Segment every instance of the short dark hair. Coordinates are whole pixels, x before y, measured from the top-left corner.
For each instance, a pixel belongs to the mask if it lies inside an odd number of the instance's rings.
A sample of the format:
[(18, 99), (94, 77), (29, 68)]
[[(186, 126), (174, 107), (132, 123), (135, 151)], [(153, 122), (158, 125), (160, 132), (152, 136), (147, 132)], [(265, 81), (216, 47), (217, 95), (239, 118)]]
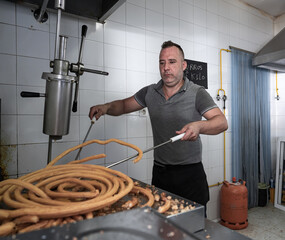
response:
[(161, 50), (166, 48), (173, 47), (173, 46), (178, 48), (182, 55), (184, 61), (184, 52), (180, 45), (177, 45), (179, 44), (173, 42), (169, 40), (170, 41), (166, 41), (162, 44), (161, 49)]

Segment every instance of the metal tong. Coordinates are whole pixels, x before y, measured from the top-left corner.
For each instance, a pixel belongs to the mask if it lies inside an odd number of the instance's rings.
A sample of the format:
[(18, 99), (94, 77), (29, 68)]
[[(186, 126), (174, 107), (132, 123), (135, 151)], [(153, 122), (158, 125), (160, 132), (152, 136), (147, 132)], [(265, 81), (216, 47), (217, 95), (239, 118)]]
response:
[[(84, 143), (86, 140), (91, 130), (91, 129), (95, 122), (94, 117), (91, 121), (91, 123), (84, 139), (82, 143)], [(79, 156), (80, 152), (81, 154), (82, 148), (83, 147), (81, 147), (78, 152), (75, 158), (75, 160), (77, 160)]]
[[(181, 139), (185, 134), (186, 133), (181, 133), (183, 134), (180, 134), (171, 138), (167, 141), (153, 147), (147, 149), (142, 152), (145, 153), (155, 149), (164, 145), (168, 143), (172, 143), (176, 141)], [(140, 154), (135, 154), (135, 155), (128, 157), (112, 164), (111, 164), (105, 168), (110, 168), (117, 165), (129, 160), (138, 156)]]

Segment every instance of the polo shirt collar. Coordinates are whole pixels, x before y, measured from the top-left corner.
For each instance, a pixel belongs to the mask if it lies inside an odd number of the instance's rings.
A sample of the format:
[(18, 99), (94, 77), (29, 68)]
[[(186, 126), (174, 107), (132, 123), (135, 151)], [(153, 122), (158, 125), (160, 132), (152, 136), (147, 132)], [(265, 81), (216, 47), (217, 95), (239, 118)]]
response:
[[(183, 79), (185, 80), (183, 85), (178, 92), (186, 91), (190, 86), (191, 84), (190, 80), (186, 77)], [(160, 91), (162, 90), (163, 82), (162, 78), (154, 87), (155, 90), (159, 92)]]

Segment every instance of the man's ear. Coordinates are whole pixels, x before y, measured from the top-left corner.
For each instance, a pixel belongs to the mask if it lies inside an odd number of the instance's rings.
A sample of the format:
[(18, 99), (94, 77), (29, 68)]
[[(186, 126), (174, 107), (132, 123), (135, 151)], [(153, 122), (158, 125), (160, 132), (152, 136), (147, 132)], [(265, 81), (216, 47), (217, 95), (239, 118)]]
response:
[(183, 64), (183, 72), (187, 67), (187, 63), (184, 59)]

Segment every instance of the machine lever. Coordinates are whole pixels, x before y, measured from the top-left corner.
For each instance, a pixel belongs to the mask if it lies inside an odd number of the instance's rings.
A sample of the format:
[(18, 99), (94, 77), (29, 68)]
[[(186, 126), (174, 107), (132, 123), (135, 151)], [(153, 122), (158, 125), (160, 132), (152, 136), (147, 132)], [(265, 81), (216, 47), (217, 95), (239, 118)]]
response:
[(84, 72), (88, 72), (98, 74), (107, 76), (108, 75), (110, 74), (107, 72), (97, 70), (85, 68), (83, 67), (80, 69)]
[(31, 92), (25, 91), (23, 91), (20, 93), (21, 97), (25, 98), (38, 97), (46, 97), (46, 94), (45, 93)]
[(77, 62), (78, 68), (76, 74), (77, 78), (78, 78), (76, 82), (75, 91), (74, 99), (72, 109), (73, 112), (77, 112), (77, 101), (78, 97), (79, 87), (80, 72), (80, 64), (82, 61), (82, 55), (83, 49), (84, 39), (86, 36), (87, 30), (87, 26), (85, 25), (82, 26), (81, 37), (81, 41), (80, 48), (79, 52), (78, 63)]

